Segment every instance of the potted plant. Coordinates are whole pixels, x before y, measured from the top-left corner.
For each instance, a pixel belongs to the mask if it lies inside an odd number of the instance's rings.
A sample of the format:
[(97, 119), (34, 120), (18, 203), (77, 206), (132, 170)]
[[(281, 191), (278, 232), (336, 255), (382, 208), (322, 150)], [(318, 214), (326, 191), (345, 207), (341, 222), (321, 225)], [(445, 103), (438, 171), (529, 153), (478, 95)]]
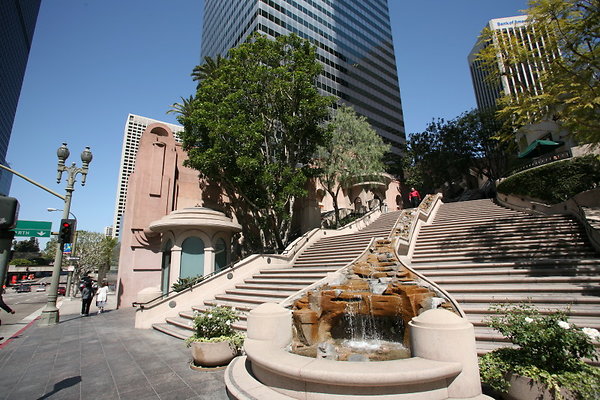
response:
[(188, 347), (191, 347), (193, 362), (194, 366), (207, 367), (213, 367), (227, 365), (239, 352), (243, 344), (244, 336), (233, 329), (232, 324), (239, 319), (239, 315), (235, 308), (223, 306), (216, 306), (205, 312), (197, 312), (193, 322), (196, 333), (186, 340)]
[(586, 328), (581, 329), (568, 322), (566, 311), (559, 311), (545, 315), (527, 304), (507, 306), (493, 306), (492, 308), (497, 314), (488, 320), (490, 326), (505, 336), (516, 346), (512, 348), (500, 348), (480, 357), (480, 370), (482, 381), (498, 392), (506, 399), (600, 399), (600, 369), (586, 364), (583, 359), (598, 359), (593, 342), (600, 338), (600, 334), (596, 329)]

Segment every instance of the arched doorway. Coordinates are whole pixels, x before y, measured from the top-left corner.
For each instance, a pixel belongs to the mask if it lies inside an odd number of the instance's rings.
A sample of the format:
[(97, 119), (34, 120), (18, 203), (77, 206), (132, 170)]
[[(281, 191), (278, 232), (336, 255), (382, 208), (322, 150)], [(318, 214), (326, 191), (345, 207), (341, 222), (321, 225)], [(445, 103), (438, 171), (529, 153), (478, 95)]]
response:
[(171, 266), (171, 251), (173, 244), (171, 240), (168, 240), (163, 249), (162, 261), (161, 266), (162, 273), (161, 280), (161, 290), (163, 294), (167, 294), (169, 290), (170, 283), (169, 278)]
[(226, 267), (227, 263), (227, 247), (225, 242), (222, 238), (218, 238), (215, 245), (214, 249), (215, 253), (215, 271), (217, 272), (222, 270)]
[(180, 270), (180, 278), (194, 277), (204, 274), (204, 250), (205, 246), (203, 240), (197, 237), (189, 237), (183, 241), (182, 248)]

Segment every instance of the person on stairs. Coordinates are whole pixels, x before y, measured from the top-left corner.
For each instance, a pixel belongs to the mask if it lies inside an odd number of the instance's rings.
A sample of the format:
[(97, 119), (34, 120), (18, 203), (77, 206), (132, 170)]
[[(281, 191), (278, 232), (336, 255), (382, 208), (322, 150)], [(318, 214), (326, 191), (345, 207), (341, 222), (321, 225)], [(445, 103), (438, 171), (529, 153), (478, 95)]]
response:
[(410, 192), (409, 193), (409, 201), (412, 207), (414, 208), (418, 207), (419, 203), (420, 203), (421, 199), (419, 192), (413, 187), (412, 187)]

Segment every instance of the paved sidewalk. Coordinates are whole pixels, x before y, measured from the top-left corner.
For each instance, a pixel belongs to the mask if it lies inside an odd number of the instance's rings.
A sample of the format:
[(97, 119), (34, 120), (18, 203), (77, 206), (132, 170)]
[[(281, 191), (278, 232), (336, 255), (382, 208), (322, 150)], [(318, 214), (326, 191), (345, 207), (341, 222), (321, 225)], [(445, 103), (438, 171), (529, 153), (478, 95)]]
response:
[[(206, 371), (194, 371), (189, 368), (190, 352), (183, 342), (152, 330), (139, 330), (134, 328), (134, 309), (114, 310), (115, 296), (110, 294), (108, 311), (102, 314), (91, 314), (87, 317), (80, 317), (80, 300), (64, 300), (61, 305), (61, 322), (54, 327), (38, 327), (37, 321), (0, 348), (0, 400), (7, 399), (23, 400), (34, 399), (95, 399), (227, 399), (223, 378), (224, 370)], [(92, 305), (92, 312), (97, 309)]]

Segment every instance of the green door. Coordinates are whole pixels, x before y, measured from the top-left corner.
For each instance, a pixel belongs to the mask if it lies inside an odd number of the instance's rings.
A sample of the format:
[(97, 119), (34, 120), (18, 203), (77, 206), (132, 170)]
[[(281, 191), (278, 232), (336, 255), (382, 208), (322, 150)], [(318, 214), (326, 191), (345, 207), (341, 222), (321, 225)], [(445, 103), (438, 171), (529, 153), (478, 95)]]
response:
[(180, 278), (194, 277), (204, 274), (204, 243), (200, 238), (194, 237), (190, 237), (185, 239), (182, 245), (182, 249), (180, 271)]

